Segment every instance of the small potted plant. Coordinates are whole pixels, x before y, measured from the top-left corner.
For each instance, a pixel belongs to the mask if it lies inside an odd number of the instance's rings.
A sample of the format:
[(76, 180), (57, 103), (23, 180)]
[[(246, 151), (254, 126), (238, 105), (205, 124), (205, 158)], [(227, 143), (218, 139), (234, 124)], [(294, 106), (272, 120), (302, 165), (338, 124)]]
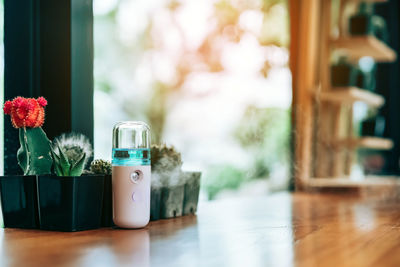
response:
[(183, 215), (195, 214), (196, 213), (198, 204), (200, 188), (200, 184), (201, 172), (183, 172), (184, 182), (184, 190), (183, 211)]
[(81, 176), (85, 166), (92, 154), (92, 149), (88, 138), (83, 135), (71, 133), (72, 134), (64, 134), (54, 140), (52, 146), (51, 153), (53, 160), (53, 166), (55, 175), (39, 175), (38, 180), (39, 206), (40, 221), (41, 219), (40, 228), (44, 230), (71, 231), (76, 231), (100, 228), (101, 224), (102, 205), (103, 201), (104, 175), (87, 175)]
[(345, 87), (354, 86), (356, 83), (356, 78), (358, 73), (358, 69), (347, 61), (347, 58), (343, 56), (340, 56), (338, 61), (337, 64), (333, 64), (331, 67), (331, 83), (334, 89), (337, 88), (341, 88)]
[(98, 159), (93, 161), (90, 165), (90, 172), (88, 173), (99, 175), (104, 175), (104, 188), (102, 208), (101, 223), (101, 227), (109, 227), (113, 226), (113, 221), (112, 198), (112, 166), (110, 162), (102, 159)]
[(158, 173), (153, 172), (152, 170), (151, 181), (151, 191), (150, 212), (150, 220), (152, 221), (159, 220), (160, 218), (160, 209), (161, 201), (162, 189), (161, 180)]
[[(152, 165), (152, 179), (151, 210), (151, 217), (154, 221), (159, 218), (163, 219), (168, 218), (178, 217), (182, 215), (184, 194), (184, 182), (183, 182), (181, 169), (182, 163), (181, 154), (176, 151), (174, 147), (169, 147), (165, 145), (152, 145), (151, 149)], [(160, 187), (154, 185), (162, 185)]]
[(384, 137), (385, 125), (385, 117), (381, 115), (377, 114), (377, 110), (370, 110), (367, 119), (361, 122), (360, 132), (361, 136)]
[(46, 100), (42, 96), (36, 99), (30, 98), (17, 97), (10, 101), (6, 101), (4, 105), (4, 114), (10, 115), (12, 124), (19, 132), (20, 147), (17, 152), (18, 163), (23, 172), (23, 175), (11, 175), (0, 177), (0, 193), (4, 224), (5, 227), (26, 228), (34, 229), (39, 227), (39, 218), (37, 192), (37, 175), (47, 174), (51, 173), (51, 169), (52, 163), (50, 142), (41, 127), (44, 123)]
[(373, 11), (374, 7), (372, 3), (364, 3), (360, 3), (358, 12), (349, 18), (349, 33), (354, 36), (367, 35), (371, 35), (375, 36), (383, 42), (387, 43), (389, 38), (389, 34), (386, 22), (384, 18), (380, 16), (373, 15)]

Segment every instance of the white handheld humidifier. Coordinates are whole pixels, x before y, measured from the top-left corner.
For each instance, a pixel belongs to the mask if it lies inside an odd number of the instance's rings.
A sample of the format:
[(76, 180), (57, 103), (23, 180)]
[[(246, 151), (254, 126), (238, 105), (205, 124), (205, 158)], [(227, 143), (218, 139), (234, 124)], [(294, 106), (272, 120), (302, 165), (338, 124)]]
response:
[(151, 179), (150, 142), (150, 129), (148, 125), (142, 122), (132, 121), (122, 122), (115, 125), (113, 131), (112, 171), (113, 209), (113, 220), (116, 225), (123, 228), (139, 228), (144, 227), (148, 224), (150, 217), (150, 201)]

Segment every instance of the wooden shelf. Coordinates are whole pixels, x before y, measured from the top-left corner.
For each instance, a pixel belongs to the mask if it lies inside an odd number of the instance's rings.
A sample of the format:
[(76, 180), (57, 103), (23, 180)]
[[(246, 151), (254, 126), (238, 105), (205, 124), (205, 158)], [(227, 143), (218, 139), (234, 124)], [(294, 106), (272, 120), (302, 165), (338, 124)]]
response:
[(367, 56), (373, 57), (376, 61), (381, 62), (391, 62), (395, 61), (397, 57), (396, 52), (384, 43), (373, 36), (351, 36), (347, 37), (344, 37), (331, 41), (334, 48), (345, 51), (351, 59), (358, 59), (362, 57)]
[(399, 199), (400, 185), (400, 181), (399, 177), (393, 176), (382, 176), (368, 177), (368, 176), (361, 180), (354, 180), (347, 178), (314, 178), (308, 179), (305, 188), (306, 191), (314, 193), (328, 193), (351, 194), (352, 196), (357, 195), (369, 200), (374, 199)]
[(360, 2), (373, 3), (386, 3), (389, 1), (387, 0), (348, 0), (349, 2), (362, 3)]
[(335, 87), (331, 90), (327, 91), (323, 91), (318, 95), (322, 101), (326, 101), (342, 103), (346, 103), (350, 104), (359, 101), (361, 101), (371, 106), (376, 107), (380, 107), (384, 105), (385, 101), (384, 97), (374, 93), (355, 87)]
[(368, 176), (361, 180), (352, 180), (349, 178), (312, 178), (308, 180), (307, 185), (311, 187), (316, 188), (320, 187), (321, 188), (325, 187), (338, 188), (346, 188), (377, 186), (400, 186), (400, 179), (395, 176), (385, 176), (381, 177), (377, 176)]
[(374, 137), (359, 137), (361, 138), (356, 138), (342, 139), (334, 141), (331, 143), (333, 147), (339, 147), (358, 148), (363, 148), (381, 150), (389, 150), (393, 148), (393, 141), (389, 139)]

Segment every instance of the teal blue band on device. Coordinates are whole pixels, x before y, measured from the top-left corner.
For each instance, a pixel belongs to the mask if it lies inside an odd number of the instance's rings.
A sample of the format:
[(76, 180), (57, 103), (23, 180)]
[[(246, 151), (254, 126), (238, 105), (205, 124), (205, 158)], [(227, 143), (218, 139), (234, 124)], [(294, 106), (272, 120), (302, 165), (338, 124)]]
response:
[(128, 149), (114, 148), (112, 152), (112, 165), (115, 166), (132, 166), (147, 165), (151, 165), (151, 162), (150, 149)]

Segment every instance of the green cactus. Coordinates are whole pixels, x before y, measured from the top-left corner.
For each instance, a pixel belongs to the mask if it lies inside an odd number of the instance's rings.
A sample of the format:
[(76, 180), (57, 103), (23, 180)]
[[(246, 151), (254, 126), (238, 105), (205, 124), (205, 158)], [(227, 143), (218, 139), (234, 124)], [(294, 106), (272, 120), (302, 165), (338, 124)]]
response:
[(53, 158), (54, 166), (54, 170), (57, 176), (80, 176), (84, 170), (84, 166), (86, 155), (85, 153), (82, 153), (79, 159), (75, 160), (73, 160), (69, 159), (65, 152), (61, 149), (57, 142), (56, 141), (53, 145), (53, 150), (52, 148), (51, 153)]
[(51, 143), (44, 132), (41, 127), (33, 128), (19, 128), (19, 139), (21, 147), (18, 149), (17, 156), (18, 162), (24, 173), (24, 175), (29, 175), (50, 174), (53, 161), (51, 155)]
[(112, 166), (110, 162), (105, 160), (99, 159), (97, 159), (92, 162), (90, 166), (90, 172), (96, 174), (100, 174), (111, 175), (112, 171)]
[(181, 154), (175, 150), (174, 146), (168, 147), (167, 145), (163, 144), (161, 145), (152, 145), (151, 148), (151, 166), (154, 171), (158, 171), (165, 172), (173, 171), (181, 167), (183, 163), (182, 162)]
[(71, 165), (77, 162), (81, 159), (82, 154), (85, 154), (84, 167), (86, 165), (93, 152), (92, 146), (89, 139), (85, 135), (78, 133), (64, 133), (54, 139), (53, 143), (57, 143), (59, 147), (64, 153), (66, 157), (69, 161)]
[(183, 183), (181, 172), (182, 163), (181, 154), (175, 150), (173, 146), (169, 147), (164, 144), (162, 145), (151, 145), (151, 151), (152, 183), (152, 187), (165, 186), (172, 186), (179, 185)]
[(81, 158), (82, 154), (85, 154), (82, 148), (81, 147), (73, 146), (64, 146), (62, 148), (67, 158), (70, 159), (71, 162), (77, 162)]
[(85, 136), (81, 134), (77, 133), (70, 133), (68, 134), (64, 134), (54, 139), (51, 153), (53, 158), (54, 164), (54, 172), (59, 176), (81, 176), (88, 160), (91, 156), (93, 151), (89, 139)]

